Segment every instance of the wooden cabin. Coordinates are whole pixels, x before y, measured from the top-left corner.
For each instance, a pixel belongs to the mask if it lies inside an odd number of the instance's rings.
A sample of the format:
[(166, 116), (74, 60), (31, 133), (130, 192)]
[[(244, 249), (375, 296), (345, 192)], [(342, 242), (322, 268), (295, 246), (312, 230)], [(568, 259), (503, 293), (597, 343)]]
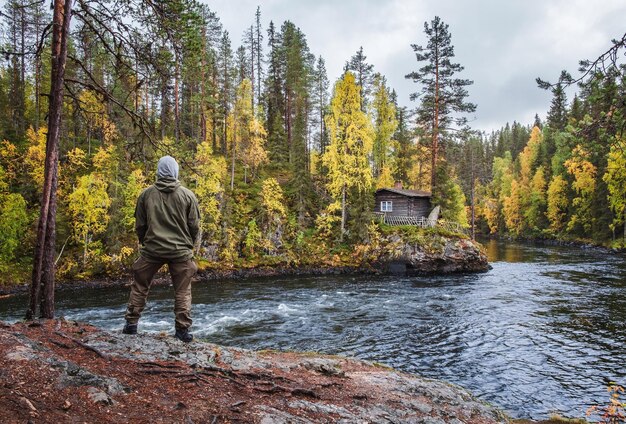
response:
[(427, 218), (432, 208), (431, 203), (431, 193), (417, 190), (410, 190), (404, 189), (398, 184), (393, 188), (384, 188), (378, 189), (375, 193), (375, 205), (374, 212), (378, 214), (383, 214), (388, 217), (406, 217), (419, 220)]

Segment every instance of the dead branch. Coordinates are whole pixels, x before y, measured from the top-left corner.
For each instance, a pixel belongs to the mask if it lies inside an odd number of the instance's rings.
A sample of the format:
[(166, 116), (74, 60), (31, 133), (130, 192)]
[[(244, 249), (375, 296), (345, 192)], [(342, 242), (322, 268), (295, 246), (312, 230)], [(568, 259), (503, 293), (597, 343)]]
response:
[(146, 370), (142, 370), (136, 371), (139, 373), (153, 375), (159, 375), (163, 374), (174, 375), (180, 375), (180, 371), (174, 370), (164, 370), (152, 369), (148, 369)]
[(69, 349), (72, 348), (68, 345), (64, 343), (51, 339), (50, 342), (57, 346), (58, 346), (65, 349)]
[(149, 361), (147, 362), (140, 362), (139, 365), (147, 367), (155, 367), (173, 369), (179, 369), (183, 368), (179, 365), (173, 364), (162, 364), (154, 362)]
[(108, 360), (112, 359), (108, 355), (102, 352), (96, 348), (89, 345), (75, 338), (69, 336), (59, 331), (55, 331), (55, 334), (59, 336), (70, 340), (74, 342), (80, 346), (95, 353), (99, 356), (104, 359)]

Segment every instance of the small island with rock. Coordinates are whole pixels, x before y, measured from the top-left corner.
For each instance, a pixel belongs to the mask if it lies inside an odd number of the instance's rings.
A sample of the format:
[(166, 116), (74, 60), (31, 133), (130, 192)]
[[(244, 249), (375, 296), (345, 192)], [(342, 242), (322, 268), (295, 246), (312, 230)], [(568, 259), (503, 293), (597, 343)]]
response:
[(484, 248), (477, 242), (472, 240), (461, 232), (452, 232), (437, 228), (423, 228), (416, 226), (392, 226), (373, 224), (369, 227), (367, 237), (363, 242), (336, 249), (329, 248), (323, 244), (317, 246), (315, 254), (309, 254), (288, 262), (265, 261), (259, 262), (245, 262), (236, 267), (210, 261), (200, 261), (199, 278), (205, 281), (226, 278), (263, 277), (286, 275), (374, 274), (397, 274), (406, 275), (484, 272), (490, 269)]

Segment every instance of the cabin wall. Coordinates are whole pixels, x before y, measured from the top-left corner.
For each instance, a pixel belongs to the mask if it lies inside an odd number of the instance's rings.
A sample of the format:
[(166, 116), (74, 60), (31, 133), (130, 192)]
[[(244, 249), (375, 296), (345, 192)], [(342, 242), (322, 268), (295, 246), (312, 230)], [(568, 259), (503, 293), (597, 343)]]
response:
[(407, 197), (398, 194), (392, 193), (382, 193), (376, 195), (375, 212), (381, 212), (381, 201), (392, 201), (392, 212), (386, 212), (387, 215), (394, 216), (407, 216), (409, 212), (409, 202)]
[(374, 212), (381, 212), (381, 201), (392, 201), (392, 212), (385, 212), (389, 216), (413, 216), (419, 218), (423, 216), (427, 217), (430, 211), (430, 198), (414, 198), (390, 192), (384, 192), (376, 194), (375, 201)]
[(429, 198), (412, 198), (409, 200), (410, 206), (410, 216), (414, 216), (418, 218), (423, 217), (427, 218), (431, 210), (431, 203)]

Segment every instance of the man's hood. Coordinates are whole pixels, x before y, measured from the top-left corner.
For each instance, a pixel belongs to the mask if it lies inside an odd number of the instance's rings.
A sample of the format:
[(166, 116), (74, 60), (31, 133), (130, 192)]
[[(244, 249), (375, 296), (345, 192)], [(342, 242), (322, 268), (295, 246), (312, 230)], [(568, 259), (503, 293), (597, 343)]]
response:
[(156, 181), (155, 186), (158, 190), (164, 193), (169, 193), (174, 191), (182, 184), (176, 179), (168, 177), (160, 178)]
[(157, 167), (157, 180), (154, 186), (160, 191), (166, 193), (172, 192), (180, 186), (180, 182), (178, 181), (179, 165), (173, 157), (169, 156), (162, 156), (158, 162)]
[(163, 178), (171, 178), (177, 181), (179, 172), (179, 166), (175, 159), (168, 155), (160, 158), (157, 165), (157, 179), (159, 180)]

